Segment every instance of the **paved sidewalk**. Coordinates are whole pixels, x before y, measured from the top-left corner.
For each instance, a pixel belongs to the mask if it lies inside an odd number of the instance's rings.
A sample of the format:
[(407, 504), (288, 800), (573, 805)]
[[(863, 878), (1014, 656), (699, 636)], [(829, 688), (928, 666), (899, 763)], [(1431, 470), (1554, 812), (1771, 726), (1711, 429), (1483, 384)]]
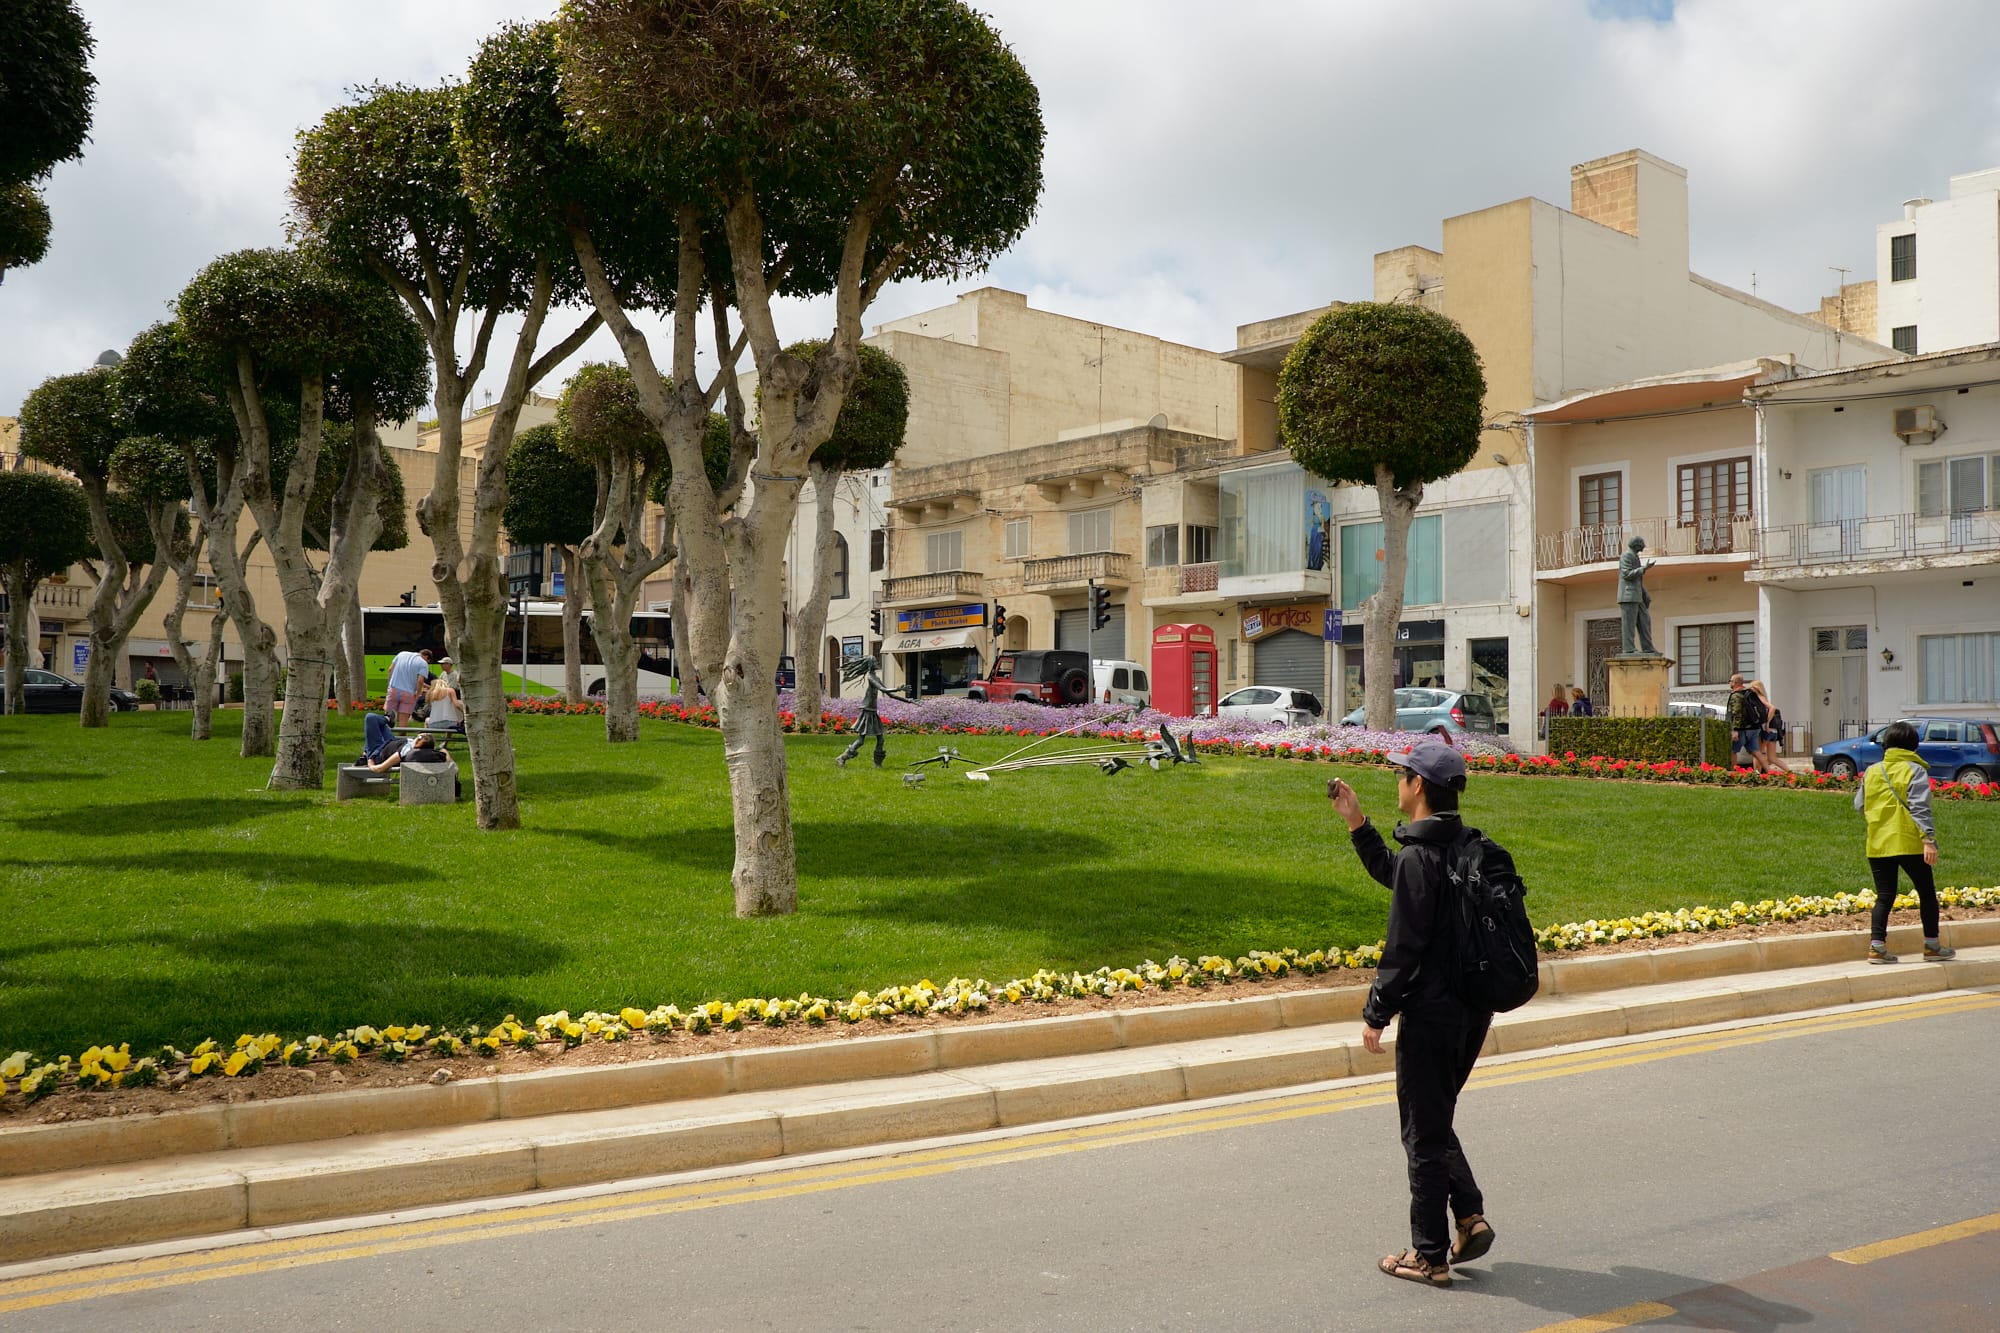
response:
[[(1360, 988), (1262, 995), (1013, 1023), (923, 1029), (841, 1042), (199, 1108), (177, 1113), (0, 1130), (0, 1263), (664, 1174), (1030, 1124), (1387, 1073), (1394, 1060), (1360, 1048)], [(2000, 918), (1947, 925), (1962, 954), (1954, 963), (1869, 967), (1859, 931), (1776, 936), (1545, 961), (1543, 995), (1496, 1021), (1487, 1050), (1507, 1054), (1857, 1004), (2000, 985)], [(1891, 939), (1907, 955), (1921, 945), (1911, 927)]]

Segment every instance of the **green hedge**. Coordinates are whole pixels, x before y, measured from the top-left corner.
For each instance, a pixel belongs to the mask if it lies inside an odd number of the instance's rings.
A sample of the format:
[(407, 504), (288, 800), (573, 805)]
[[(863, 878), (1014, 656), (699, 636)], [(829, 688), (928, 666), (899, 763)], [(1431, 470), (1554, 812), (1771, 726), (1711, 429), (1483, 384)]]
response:
[[(1648, 762), (1677, 761), (1691, 765), (1701, 762), (1701, 719), (1690, 717), (1558, 717), (1549, 720), (1549, 752), (1557, 756), (1565, 753)], [(1723, 766), (1730, 762), (1730, 735), (1725, 721), (1711, 717), (1704, 721), (1708, 731), (1706, 762)]]

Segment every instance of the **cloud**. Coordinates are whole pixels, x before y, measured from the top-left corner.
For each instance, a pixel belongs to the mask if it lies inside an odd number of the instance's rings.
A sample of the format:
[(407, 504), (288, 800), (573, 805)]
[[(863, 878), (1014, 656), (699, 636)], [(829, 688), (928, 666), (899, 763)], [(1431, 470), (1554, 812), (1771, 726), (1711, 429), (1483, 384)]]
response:
[[(1570, 164), (1638, 146), (1689, 169), (1692, 261), (1697, 270), (1795, 309), (1812, 308), (1835, 280), (1830, 265), (1872, 276), (1874, 227), (1913, 194), (1943, 195), (1946, 176), (2000, 163), (2000, 120), (1983, 58), (2000, 44), (2000, 10), (1939, 0), (1908, 0), (1890, 17), (1862, 0), (1678, 0), (1415, 0), (1392, 6), (1353, 0), (1090, 0), (979, 0), (1039, 83), (1049, 130), (1045, 191), (1035, 224), (985, 276), (890, 289), (867, 316), (871, 324), (948, 301), (958, 290), (989, 283), (1028, 292), (1035, 304), (1208, 347), (1232, 346), (1238, 323), (1371, 293), (1373, 253), (1409, 243), (1438, 245), (1441, 219), (1529, 194), (1566, 204)], [(459, 72), (480, 38), (508, 17), (538, 17), (551, 7), (452, 0), (308, 7), (216, 0), (195, 7), (92, 0), (101, 101), (89, 153), (53, 178), (54, 242), (49, 260), (0, 284), (0, 414), (45, 376), (77, 368), (152, 322), (196, 269), (219, 252), (281, 240), (292, 136), (356, 86), (377, 81), (430, 82)], [(825, 302), (800, 301), (778, 312), (787, 339), (825, 333), (831, 318)], [(603, 334), (582, 355), (615, 356)]]

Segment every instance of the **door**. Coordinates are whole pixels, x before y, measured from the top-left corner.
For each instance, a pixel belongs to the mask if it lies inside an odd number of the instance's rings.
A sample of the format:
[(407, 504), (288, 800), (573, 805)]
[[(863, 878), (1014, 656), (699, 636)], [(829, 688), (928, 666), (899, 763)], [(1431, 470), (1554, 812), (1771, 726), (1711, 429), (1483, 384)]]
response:
[(1812, 699), (1811, 720), (1814, 742), (1818, 744), (1865, 734), (1868, 720), (1867, 689), (1867, 658), (1868, 634), (1866, 626), (1814, 628), (1811, 674)]
[(1608, 660), (1618, 654), (1622, 644), (1621, 621), (1617, 618), (1599, 618), (1585, 621), (1585, 659), (1586, 691), (1599, 714), (1609, 715)]
[(1865, 487), (1866, 468), (1863, 464), (1844, 467), (1816, 469), (1809, 472), (1809, 529), (1805, 545), (1807, 553), (1819, 557), (1851, 555), (1855, 550), (1860, 522), (1867, 514)]
[(1692, 529), (1692, 548), (1696, 554), (1718, 554), (1732, 551), (1734, 521), (1751, 515), (1750, 459), (1746, 456), (1681, 465), (1678, 470), (1678, 526)]
[(1567, 563), (1585, 563), (1619, 559), (1624, 543), (1623, 531), (1622, 472), (1612, 471), (1579, 477), (1579, 525), (1576, 547)]
[(1109, 619), (1105, 625), (1095, 631), (1094, 652), (1090, 628), (1090, 612), (1083, 608), (1057, 611), (1056, 647), (1061, 650), (1088, 652), (1096, 659), (1121, 659), (1126, 656), (1125, 621), (1125, 606), (1114, 603), (1109, 609)]

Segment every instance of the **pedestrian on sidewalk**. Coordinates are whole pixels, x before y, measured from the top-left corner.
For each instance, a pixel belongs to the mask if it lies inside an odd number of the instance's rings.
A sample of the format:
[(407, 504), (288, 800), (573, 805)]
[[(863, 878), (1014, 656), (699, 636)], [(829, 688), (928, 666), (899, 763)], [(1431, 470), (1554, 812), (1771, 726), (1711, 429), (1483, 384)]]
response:
[[(1450, 1263), (1474, 1260), (1489, 1252), (1496, 1234), (1485, 1218), (1483, 1198), (1453, 1127), (1456, 1103), (1485, 1040), (1493, 1014), (1469, 1008), (1457, 995), (1450, 895), (1457, 892), (1446, 869), (1467, 833), (1458, 809), (1467, 774), (1463, 756), (1449, 745), (1428, 737), (1406, 753), (1389, 756), (1397, 771), (1398, 810), (1410, 821), (1393, 831), (1401, 850), (1391, 854), (1378, 830), (1366, 819), (1352, 786), (1335, 779), (1328, 793), (1367, 872), (1392, 891), (1385, 945), (1364, 1010), (1363, 1046), (1371, 1053), (1381, 1055), (1383, 1029), (1398, 1022), (1395, 1056), (1397, 1100), (1411, 1192), (1411, 1247), (1381, 1260), (1378, 1268), (1390, 1276), (1440, 1287), (1450, 1285)], [(1456, 1239), (1446, 1213), (1456, 1218)]]
[(1866, 851), (1876, 895), (1872, 913), (1868, 961), (1879, 965), (1896, 963), (1886, 944), (1889, 918), (1899, 884), (1899, 871), (1908, 875), (1918, 898), (1924, 940), (1923, 959), (1933, 962), (1955, 958), (1955, 950), (1942, 945), (1939, 902), (1932, 872), (1940, 856), (1931, 806), (1931, 786), (1925, 765), (1916, 752), (1919, 739), (1914, 724), (1897, 720), (1883, 730), (1884, 757), (1865, 771), (1854, 801), (1866, 822)]

